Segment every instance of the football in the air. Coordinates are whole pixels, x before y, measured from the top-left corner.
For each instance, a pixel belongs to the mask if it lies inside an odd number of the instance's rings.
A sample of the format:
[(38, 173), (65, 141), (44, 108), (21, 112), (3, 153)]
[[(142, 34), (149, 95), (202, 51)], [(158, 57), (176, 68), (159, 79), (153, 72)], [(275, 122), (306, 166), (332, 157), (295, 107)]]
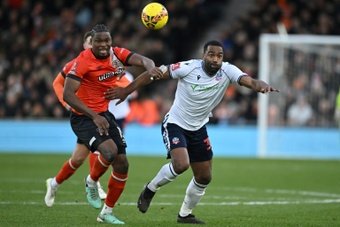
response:
[(166, 8), (161, 4), (156, 2), (153, 2), (148, 4), (143, 8), (141, 16), (142, 23), (149, 29), (153, 30), (157, 30), (162, 28), (167, 24), (168, 18), (168, 12)]

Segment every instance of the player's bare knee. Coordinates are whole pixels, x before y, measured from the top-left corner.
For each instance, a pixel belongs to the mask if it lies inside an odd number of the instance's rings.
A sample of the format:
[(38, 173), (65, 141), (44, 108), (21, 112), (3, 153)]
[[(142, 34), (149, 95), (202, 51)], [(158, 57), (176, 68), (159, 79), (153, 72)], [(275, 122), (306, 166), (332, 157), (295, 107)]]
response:
[(129, 164), (127, 160), (126, 160), (122, 162), (122, 172), (126, 172), (127, 173), (129, 168)]
[(200, 184), (207, 185), (210, 183), (212, 178), (211, 175), (204, 175), (200, 176), (195, 176), (195, 181)]
[(115, 157), (115, 156), (114, 152), (107, 150), (102, 150), (101, 153), (102, 156), (107, 162), (112, 163), (114, 161)]
[(129, 164), (127, 159), (116, 159), (112, 164), (113, 169), (116, 171), (120, 173), (127, 173), (129, 168)]
[(173, 167), (175, 172), (178, 174), (180, 174), (186, 171), (190, 166), (190, 164), (185, 162), (176, 162), (178, 163), (173, 163)]

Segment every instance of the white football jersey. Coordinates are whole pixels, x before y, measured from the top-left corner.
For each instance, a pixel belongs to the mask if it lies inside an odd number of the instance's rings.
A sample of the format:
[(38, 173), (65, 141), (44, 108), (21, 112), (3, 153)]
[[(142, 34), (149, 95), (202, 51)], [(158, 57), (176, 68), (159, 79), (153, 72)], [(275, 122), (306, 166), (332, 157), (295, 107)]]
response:
[[(130, 111), (129, 100), (128, 102), (129, 97), (127, 97), (124, 101), (117, 105), (116, 104), (118, 101), (118, 99), (110, 100), (108, 110), (114, 115), (116, 119), (121, 119), (126, 118)], [(125, 75), (127, 79), (131, 82), (133, 81), (133, 75), (127, 71), (125, 71)]]
[(174, 102), (168, 113), (167, 122), (174, 123), (187, 130), (194, 131), (199, 129), (209, 121), (209, 116), (211, 116), (211, 111), (219, 104), (223, 97), (227, 88), (230, 83), (237, 83), (241, 76), (248, 75), (243, 72), (237, 67), (226, 62), (223, 62), (220, 70), (213, 76), (209, 76), (203, 69), (203, 60), (197, 59), (192, 59), (194, 60), (185, 61), (170, 65), (168, 68), (171, 78), (178, 79), (177, 90), (176, 90)]

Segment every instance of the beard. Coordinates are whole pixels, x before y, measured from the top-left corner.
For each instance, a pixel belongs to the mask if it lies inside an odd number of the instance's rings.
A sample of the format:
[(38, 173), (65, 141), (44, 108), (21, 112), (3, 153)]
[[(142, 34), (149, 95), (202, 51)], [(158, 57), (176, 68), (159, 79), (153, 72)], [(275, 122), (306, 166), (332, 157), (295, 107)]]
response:
[(211, 76), (215, 75), (220, 69), (221, 67), (221, 65), (218, 65), (209, 63), (205, 63), (205, 69), (207, 73)]

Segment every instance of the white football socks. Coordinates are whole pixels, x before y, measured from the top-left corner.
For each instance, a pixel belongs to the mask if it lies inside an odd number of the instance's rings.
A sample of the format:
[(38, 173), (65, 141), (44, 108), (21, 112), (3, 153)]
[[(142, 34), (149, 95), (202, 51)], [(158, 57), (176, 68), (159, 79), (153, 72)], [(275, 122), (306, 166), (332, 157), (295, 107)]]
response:
[(179, 213), (180, 216), (183, 217), (187, 216), (192, 213), (192, 209), (196, 206), (203, 196), (208, 185), (205, 185), (197, 183), (193, 177), (186, 190), (186, 194)]
[(86, 182), (89, 187), (96, 187), (97, 185), (96, 181), (93, 180), (90, 176), (89, 174), (86, 179)]
[(173, 181), (178, 175), (174, 170), (171, 162), (162, 166), (162, 167), (154, 178), (149, 182), (148, 187), (150, 190), (154, 192), (164, 185), (165, 185), (168, 183)]
[(58, 188), (59, 184), (57, 182), (55, 177), (53, 177), (51, 183), (51, 187), (54, 188)]
[(109, 214), (107, 213), (111, 214), (113, 209), (114, 208), (107, 206), (104, 202), (104, 205), (101, 211), (101, 214)]

